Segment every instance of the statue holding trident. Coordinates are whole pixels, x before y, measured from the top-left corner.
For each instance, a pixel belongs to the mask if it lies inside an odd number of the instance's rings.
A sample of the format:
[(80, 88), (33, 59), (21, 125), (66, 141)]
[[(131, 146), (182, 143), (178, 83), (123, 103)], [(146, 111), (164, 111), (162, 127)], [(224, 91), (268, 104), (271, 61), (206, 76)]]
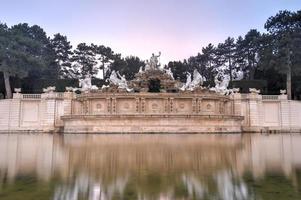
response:
[(149, 61), (150, 67), (152, 69), (157, 69), (159, 66), (159, 62), (158, 58), (161, 56), (161, 52), (160, 51), (158, 55), (156, 55), (153, 53), (150, 59), (150, 63)]

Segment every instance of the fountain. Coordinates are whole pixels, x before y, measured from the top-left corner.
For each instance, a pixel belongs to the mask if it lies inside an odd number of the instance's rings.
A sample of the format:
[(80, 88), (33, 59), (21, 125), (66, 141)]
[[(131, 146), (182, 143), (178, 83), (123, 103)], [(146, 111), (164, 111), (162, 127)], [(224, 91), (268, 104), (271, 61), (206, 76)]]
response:
[(205, 88), (202, 85), (204, 79), (196, 69), (191, 77), (191, 73), (187, 73), (187, 79), (186, 83), (182, 83), (174, 79), (173, 75), (170, 69), (164, 70), (159, 68), (158, 59), (161, 53), (157, 57), (153, 54), (146, 66), (140, 68), (133, 81), (128, 81), (117, 72), (113, 71), (110, 77), (109, 85), (94, 91), (88, 79), (89, 87), (85, 86), (84, 92), (72, 99), (71, 110), (71, 114), (62, 116), (65, 133), (218, 133), (240, 133), (242, 117), (234, 114), (234, 101), (230, 95), (224, 95), (229, 93), (226, 87), (218, 87), (211, 89)]

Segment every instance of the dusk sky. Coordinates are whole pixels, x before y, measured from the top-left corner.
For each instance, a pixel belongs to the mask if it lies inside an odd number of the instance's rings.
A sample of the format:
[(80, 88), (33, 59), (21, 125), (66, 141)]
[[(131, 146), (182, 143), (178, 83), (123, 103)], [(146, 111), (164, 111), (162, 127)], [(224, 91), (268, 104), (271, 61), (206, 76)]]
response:
[(143, 0), (23, 0), (1, 0), (1, 4), (0, 21), (12, 25), (23, 22), (29, 23), (31, 25), (37, 24), (43, 28), (47, 33), (50, 36), (58, 32), (68, 37), (74, 47), (81, 42), (101, 44), (111, 47), (115, 52), (122, 53), (123, 56), (134, 55), (141, 57), (143, 59), (148, 59), (152, 52), (162, 51), (161, 63), (166, 63), (170, 60), (180, 60), (196, 54), (201, 51), (201, 48), (209, 43), (216, 44), (223, 41), (229, 36), (236, 37), (240, 35), (244, 35), (248, 30), (255, 28), (264, 32), (263, 26), (268, 17), (274, 15), (280, 10), (288, 9), (294, 11), (301, 9), (301, 0)]

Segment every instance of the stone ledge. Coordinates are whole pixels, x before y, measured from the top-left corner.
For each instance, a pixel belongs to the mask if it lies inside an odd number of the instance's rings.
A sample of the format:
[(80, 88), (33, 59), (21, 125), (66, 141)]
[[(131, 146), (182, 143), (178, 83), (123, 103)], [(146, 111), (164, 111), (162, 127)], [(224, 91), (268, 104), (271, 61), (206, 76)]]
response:
[(244, 118), (243, 116), (227, 115), (211, 115), (191, 114), (190, 115), (184, 114), (137, 114), (103, 114), (101, 115), (66, 115), (61, 117), (62, 120), (77, 119), (96, 119), (103, 118), (107, 119), (108, 118), (191, 118), (210, 119), (226, 119), (243, 120)]

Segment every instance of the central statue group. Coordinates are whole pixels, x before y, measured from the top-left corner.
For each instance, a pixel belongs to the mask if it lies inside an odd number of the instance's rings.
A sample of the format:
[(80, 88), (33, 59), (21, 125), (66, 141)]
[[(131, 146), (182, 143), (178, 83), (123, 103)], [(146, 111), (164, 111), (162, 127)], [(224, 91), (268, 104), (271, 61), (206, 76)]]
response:
[[(157, 79), (162, 82), (164, 89), (170, 89), (181, 91), (193, 91), (197, 89), (207, 89), (210, 91), (215, 92), (226, 95), (232, 93), (232, 91), (227, 89), (229, 82), (228, 77), (223, 77), (223, 80), (218, 80), (224, 75), (218, 74), (215, 78), (215, 87), (209, 88), (204, 88), (203, 84), (206, 79), (199, 73), (197, 69), (194, 69), (193, 74), (186, 72), (186, 82), (182, 83), (175, 79), (173, 74), (171, 68), (166, 69), (162, 69), (159, 60), (162, 52), (159, 52), (158, 56), (153, 53), (148, 62), (147, 59), (145, 66), (141, 66), (138, 73), (136, 75), (136, 80), (134, 80), (129, 83), (126, 79), (125, 75), (121, 75), (118, 71), (113, 70), (110, 75), (109, 80), (109, 85), (103, 85), (100, 91), (107, 91), (111, 88), (115, 88), (115, 90), (120, 91), (132, 92), (136, 91), (133, 86), (140, 87), (141, 91), (145, 82), (150, 80), (141, 80), (144, 79)], [(83, 80), (80, 80), (80, 86), (82, 91), (87, 92), (93, 90), (99, 91), (97, 86), (91, 84), (91, 76), (87, 75)]]

